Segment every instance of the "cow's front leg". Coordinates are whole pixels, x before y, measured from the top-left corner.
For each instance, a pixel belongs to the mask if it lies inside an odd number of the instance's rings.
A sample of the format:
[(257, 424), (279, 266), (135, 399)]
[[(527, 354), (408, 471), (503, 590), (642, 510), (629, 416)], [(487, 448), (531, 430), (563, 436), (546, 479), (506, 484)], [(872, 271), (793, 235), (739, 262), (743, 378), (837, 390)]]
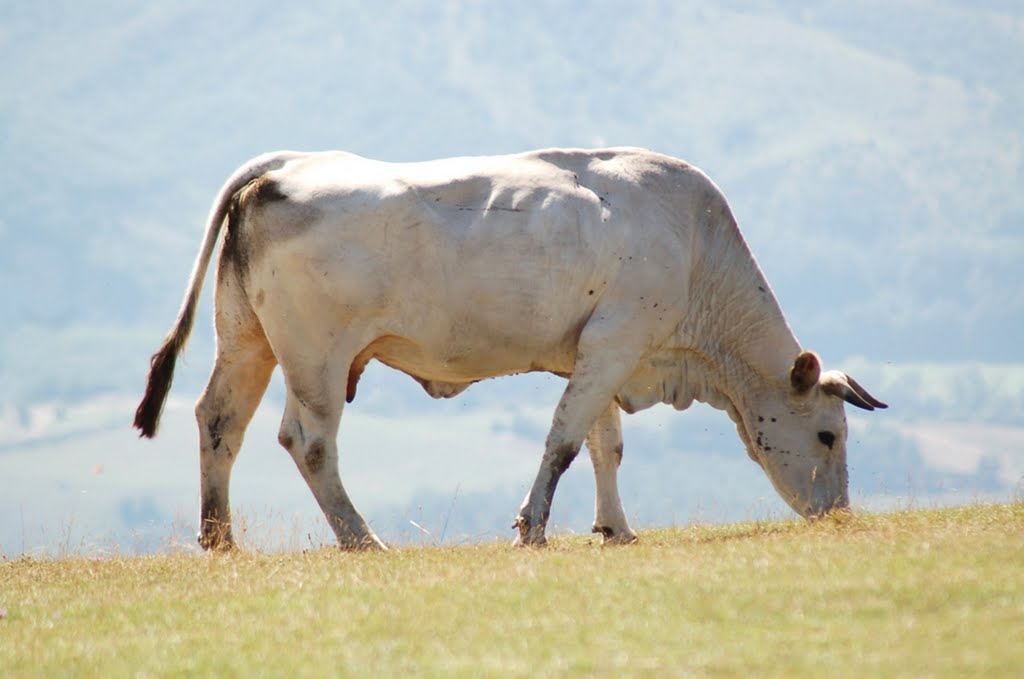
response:
[[(603, 338), (599, 346), (592, 342), (584, 342), (585, 334), (581, 341), (574, 371), (557, 407), (538, 474), (520, 509), (513, 527), (519, 529), (515, 544), (525, 546), (539, 546), (546, 543), (545, 531), (557, 483), (578, 453), (588, 432), (611, 401), (614, 394), (631, 373), (636, 362), (636, 354), (626, 350), (620, 338)], [(611, 345), (615, 350), (600, 350)]]
[(587, 436), (586, 443), (592, 461), (595, 477), (595, 519), (591, 530), (602, 535), (602, 544), (624, 544), (636, 542), (637, 536), (628, 523), (620, 498), (617, 486), (617, 472), (622, 460), (623, 444), (619, 406), (613, 400), (594, 424)]
[(555, 489), (561, 476), (578, 454), (583, 441), (577, 442), (568, 441), (552, 445), (553, 437), (549, 435), (548, 442), (539, 472), (531, 489), (522, 504), (512, 528), (518, 528), (518, 534), (514, 542), (515, 546), (542, 546), (546, 543), (545, 528), (549, 517)]

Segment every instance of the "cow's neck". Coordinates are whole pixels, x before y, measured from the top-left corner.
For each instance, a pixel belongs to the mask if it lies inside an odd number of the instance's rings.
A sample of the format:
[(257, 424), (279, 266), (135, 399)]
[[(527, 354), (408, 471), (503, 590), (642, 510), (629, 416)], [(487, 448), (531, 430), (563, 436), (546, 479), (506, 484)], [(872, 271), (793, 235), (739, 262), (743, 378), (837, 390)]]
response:
[(734, 421), (740, 422), (751, 397), (766, 390), (782, 389), (788, 381), (788, 372), (800, 349), (763, 274), (729, 214), (726, 223), (721, 223), (696, 237), (686, 314), (667, 342), (647, 357), (617, 395), (618, 402), (628, 412), (640, 411), (661, 401), (683, 410), (696, 400), (726, 411)]
[[(788, 324), (768, 283), (730, 215), (728, 221), (707, 232), (693, 267), (688, 314), (677, 330), (677, 339), (681, 348), (696, 355), (688, 361), (702, 366), (709, 389), (735, 407), (742, 407), (744, 395), (761, 386), (780, 386), (788, 380), (788, 372), (801, 348)], [(701, 397), (714, 406), (728, 408)]]

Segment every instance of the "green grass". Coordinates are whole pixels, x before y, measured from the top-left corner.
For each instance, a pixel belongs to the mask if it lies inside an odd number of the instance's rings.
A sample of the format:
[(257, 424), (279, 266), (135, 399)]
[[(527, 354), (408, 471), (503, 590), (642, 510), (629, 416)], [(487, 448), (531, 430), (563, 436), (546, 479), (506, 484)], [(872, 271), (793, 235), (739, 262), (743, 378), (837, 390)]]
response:
[(502, 545), (400, 549), (388, 553), (348, 554), (328, 549), (296, 554), (171, 555), (104, 559), (16, 560), (0, 564), (0, 674), (15, 677), (65, 674), (115, 676), (526, 676), (1019, 676), (1024, 660), (1024, 503), (878, 515), (858, 515), (809, 524), (797, 521), (648, 531), (637, 546), (606, 548), (583, 538), (560, 539), (544, 550), (518, 550)]

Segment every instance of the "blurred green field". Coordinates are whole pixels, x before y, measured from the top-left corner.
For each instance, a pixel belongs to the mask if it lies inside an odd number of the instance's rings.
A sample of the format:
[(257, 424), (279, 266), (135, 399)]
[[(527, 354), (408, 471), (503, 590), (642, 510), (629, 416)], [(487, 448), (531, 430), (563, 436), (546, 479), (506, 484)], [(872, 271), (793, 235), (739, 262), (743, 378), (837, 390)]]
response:
[(1024, 654), (1024, 503), (832, 518), (814, 523), (798, 521), (644, 531), (638, 545), (606, 549), (586, 538), (557, 539), (545, 550), (520, 550), (501, 544), (396, 549), (386, 553), (351, 554), (329, 549), (303, 553), (174, 554), (140, 557), (21, 559), (0, 563), (0, 673), (4, 676), (532, 676), (1020, 676)]

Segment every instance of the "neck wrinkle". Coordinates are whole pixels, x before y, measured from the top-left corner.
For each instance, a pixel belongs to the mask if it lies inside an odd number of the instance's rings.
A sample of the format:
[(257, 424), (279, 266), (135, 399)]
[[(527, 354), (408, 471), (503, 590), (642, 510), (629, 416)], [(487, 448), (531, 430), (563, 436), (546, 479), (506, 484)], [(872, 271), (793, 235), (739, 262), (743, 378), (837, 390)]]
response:
[(801, 347), (785, 319), (777, 299), (745, 241), (723, 197), (718, 208), (707, 210), (708, 219), (695, 230), (693, 243), (694, 265), (691, 274), (689, 311), (677, 330), (679, 344), (700, 357), (699, 364), (707, 376), (704, 380), (729, 406), (721, 406), (738, 425), (745, 405), (744, 395), (763, 390), (784, 389), (788, 379), (788, 372)]

